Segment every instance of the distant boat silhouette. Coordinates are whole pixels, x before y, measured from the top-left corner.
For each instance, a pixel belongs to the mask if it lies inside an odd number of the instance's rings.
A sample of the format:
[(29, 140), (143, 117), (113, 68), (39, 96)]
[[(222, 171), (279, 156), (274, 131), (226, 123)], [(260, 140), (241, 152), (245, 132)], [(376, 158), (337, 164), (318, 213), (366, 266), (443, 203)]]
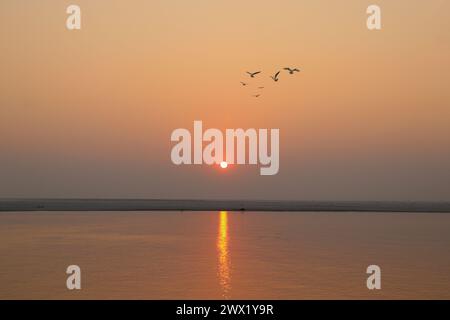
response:
[(245, 72), (250, 75), (250, 77), (254, 78), (255, 76), (256, 75), (260, 73), (261, 73), (261, 71), (253, 72), (247, 72), (249, 71)]
[(279, 70), (274, 76), (271, 76), (271, 77), (276, 83), (279, 79), (278, 78), (278, 76), (280, 72)]
[(289, 73), (290, 74), (294, 74), (294, 72), (300, 72), (300, 70), (296, 68), (292, 69), (288, 67), (284, 68), (285, 71), (286, 69)]

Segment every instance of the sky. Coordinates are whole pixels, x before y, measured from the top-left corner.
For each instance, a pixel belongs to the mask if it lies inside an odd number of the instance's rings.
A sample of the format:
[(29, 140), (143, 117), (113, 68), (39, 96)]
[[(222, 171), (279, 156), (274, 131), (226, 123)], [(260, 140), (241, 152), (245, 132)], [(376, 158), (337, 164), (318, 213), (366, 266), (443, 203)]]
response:
[[(353, 200), (450, 200), (450, 2), (444, 0), (350, 1), (313, 0), (247, 1), (117, 0), (101, 1), (1, 0), (0, 10), (0, 197), (92, 197), (236, 199)], [(193, 129), (193, 120), (202, 120), (204, 128), (280, 128), (280, 170), (276, 176), (260, 176), (258, 166), (229, 166), (225, 171), (213, 166), (176, 166), (171, 161), (171, 132), (178, 128)], [(81, 6), (82, 30), (66, 30), (66, 8), (71, 4)], [(368, 31), (366, 9), (371, 3), (381, 6), (382, 30)], [(301, 72), (292, 76), (283, 73), (276, 84), (268, 76), (286, 66), (299, 67)], [(245, 72), (263, 70), (256, 79), (249, 79)], [(259, 99), (251, 96), (259, 85), (265, 86)], [(243, 87), (239, 82), (249, 80), (253, 88)]]

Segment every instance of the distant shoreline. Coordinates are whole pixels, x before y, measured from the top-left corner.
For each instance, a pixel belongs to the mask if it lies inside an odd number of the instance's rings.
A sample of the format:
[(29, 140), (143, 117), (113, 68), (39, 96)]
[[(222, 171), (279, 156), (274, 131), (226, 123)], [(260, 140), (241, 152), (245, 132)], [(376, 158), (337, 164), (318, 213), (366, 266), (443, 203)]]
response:
[(274, 211), (307, 212), (409, 212), (450, 213), (450, 202), (418, 202), (392, 201), (285, 201), (253, 200), (216, 200), (146, 199), (0, 199), (0, 212), (37, 211)]

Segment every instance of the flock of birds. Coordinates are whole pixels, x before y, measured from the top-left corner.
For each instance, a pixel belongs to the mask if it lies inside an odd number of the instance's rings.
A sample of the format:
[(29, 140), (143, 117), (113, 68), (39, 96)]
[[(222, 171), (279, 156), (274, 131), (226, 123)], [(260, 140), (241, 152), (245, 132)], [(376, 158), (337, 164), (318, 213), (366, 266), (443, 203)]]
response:
[[(285, 70), (291, 75), (292, 75), (297, 72), (299, 72), (301, 71), (297, 68), (292, 68), (286, 67), (282, 69)], [(281, 72), (281, 71), (282, 70), (278, 71), (273, 75), (270, 76), (270, 77), (274, 82), (278, 82), (279, 80), (279, 76)], [(254, 78), (263, 71), (249, 72), (247, 71), (248, 76), (250, 76), (250, 78)], [(250, 83), (242, 81), (240, 82), (242, 86), (246, 86)], [(257, 98), (262, 94), (258, 93), (256, 94), (254, 94), (253, 97)], [(257, 87), (259, 90), (264, 89), (264, 86), (259, 86)]]

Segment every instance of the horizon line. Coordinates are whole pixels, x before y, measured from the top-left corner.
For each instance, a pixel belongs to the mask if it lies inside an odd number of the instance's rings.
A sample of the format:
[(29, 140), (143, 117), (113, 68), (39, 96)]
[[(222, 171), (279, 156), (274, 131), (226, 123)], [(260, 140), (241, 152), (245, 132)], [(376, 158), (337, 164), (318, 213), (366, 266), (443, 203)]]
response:
[(232, 200), (182, 199), (160, 199), (138, 198), (0, 198), (0, 212), (37, 211), (242, 211), (273, 211), (296, 212), (409, 212), (450, 213), (450, 201), (386, 201), (318, 200)]

